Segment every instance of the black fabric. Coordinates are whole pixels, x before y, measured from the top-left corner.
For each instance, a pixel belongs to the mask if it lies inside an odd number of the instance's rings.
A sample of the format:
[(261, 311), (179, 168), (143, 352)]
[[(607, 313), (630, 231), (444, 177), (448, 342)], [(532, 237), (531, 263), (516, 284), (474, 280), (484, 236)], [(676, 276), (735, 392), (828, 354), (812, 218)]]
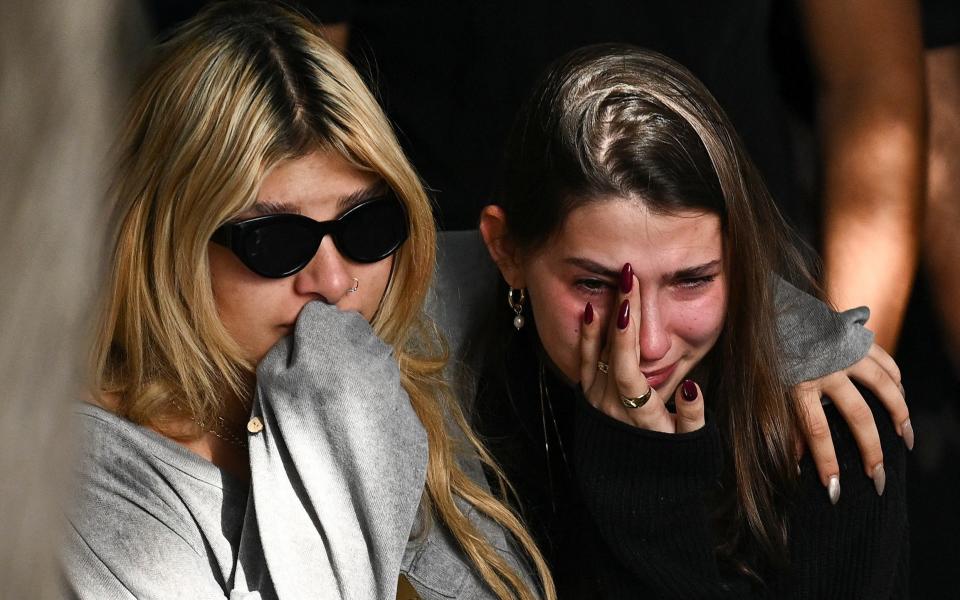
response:
[(927, 48), (935, 48), (949, 45), (960, 44), (960, 4), (955, 0), (923, 0), (921, 4), (922, 8), (923, 33), (924, 43)]
[(720, 480), (725, 451), (719, 430), (711, 419), (702, 430), (678, 436), (635, 429), (598, 412), (543, 363), (532, 328), (524, 328), (505, 348), (490, 355), (492, 363), (507, 365), (505, 370), (487, 371), (476, 406), (476, 427), (517, 490), (520, 508), (554, 572), (561, 598), (907, 598), (909, 546), (905, 491), (905, 451), (880, 403), (866, 392), (884, 444), (887, 485), (883, 497), (877, 497), (871, 480), (865, 476), (855, 441), (834, 407), (826, 407), (841, 467), (841, 499), (832, 507), (809, 454), (800, 463), (802, 474), (788, 513), (791, 567), (788, 572), (758, 569), (764, 583), (737, 574), (733, 566), (714, 557), (718, 542), (711, 516), (721, 492)]
[[(481, 207), (494, 201), (505, 141), (519, 106), (549, 64), (567, 51), (594, 42), (625, 42), (659, 51), (687, 66), (704, 82), (727, 112), (783, 211), (795, 227), (811, 239), (817, 210), (799, 190), (786, 113), (779, 95), (770, 49), (772, 0), (637, 2), (600, 0), (587, 4), (570, 0), (514, 2), (506, 0), (462, 0), (455, 2), (429, 2), (425, 0), (298, 0), (290, 3), (313, 14), (320, 22), (350, 22), (350, 57), (378, 96), (395, 125), (405, 150), (432, 193), (440, 227), (451, 230), (475, 228)], [(147, 0), (159, 29), (167, 29), (197, 11), (210, 0)]]
[(350, 58), (367, 76), (397, 127), (406, 151), (434, 194), (442, 227), (449, 229), (475, 228), (480, 207), (495, 200), (496, 182), (505, 140), (518, 108), (548, 64), (567, 51), (590, 43), (623, 41), (662, 52), (690, 68), (716, 96), (732, 120), (781, 205), (798, 226), (813, 214), (796, 196), (788, 131), (768, 48), (771, 0), (741, 0), (719, 3), (684, 0), (668, 2), (628, 2), (605, 0), (585, 4), (568, 0), (522, 2), (465, 0), (461, 2), (434, 3), (423, 0), (358, 0), (351, 26)]

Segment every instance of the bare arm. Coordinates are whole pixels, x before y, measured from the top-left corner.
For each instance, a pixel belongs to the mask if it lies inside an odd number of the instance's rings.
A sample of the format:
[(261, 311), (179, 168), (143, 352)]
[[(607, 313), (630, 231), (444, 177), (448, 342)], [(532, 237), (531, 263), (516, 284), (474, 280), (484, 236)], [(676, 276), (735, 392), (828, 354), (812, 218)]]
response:
[(941, 317), (948, 350), (956, 373), (960, 373), (960, 313), (956, 309), (956, 299), (960, 297), (960, 241), (955, 234), (960, 228), (960, 120), (960, 44), (927, 51), (926, 57), (930, 127), (929, 165), (924, 233), (924, 265), (931, 280), (935, 303)]
[(867, 304), (872, 312), (871, 326), (880, 345), (890, 351), (895, 347), (917, 263), (924, 167), (924, 134), (923, 67), (918, 5), (912, 0), (806, 0), (803, 5), (807, 32), (818, 77), (818, 114), (824, 164), (824, 240), (825, 282), (829, 297), (841, 309)]

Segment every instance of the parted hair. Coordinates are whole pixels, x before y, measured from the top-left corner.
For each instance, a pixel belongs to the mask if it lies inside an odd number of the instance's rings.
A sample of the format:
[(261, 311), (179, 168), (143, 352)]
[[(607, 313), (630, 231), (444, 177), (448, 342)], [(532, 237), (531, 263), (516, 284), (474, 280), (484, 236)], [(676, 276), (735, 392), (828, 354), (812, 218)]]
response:
[[(471, 431), (443, 376), (447, 353), (442, 338), (422, 312), (435, 261), (435, 226), (428, 198), (414, 170), (405, 157), (382, 110), (348, 61), (322, 38), (320, 29), (299, 14), (267, 2), (222, 2), (211, 5), (162, 44), (135, 95), (117, 149), (117, 173), (111, 195), (116, 206), (115, 243), (93, 355), (93, 394), (114, 394), (119, 416), (163, 430), (166, 422), (187, 417), (194, 421), (216, 422), (228, 402), (248, 398), (255, 365), (247, 363), (219, 319), (211, 285), (207, 243), (216, 228), (251, 207), (267, 172), (281, 161), (319, 150), (336, 152), (358, 169), (377, 174), (399, 196), (409, 218), (410, 236), (396, 254), (390, 282), (372, 324), (376, 334), (393, 347), (403, 385), (427, 433), (429, 446), (425, 500), (431, 512), (448, 528), (484, 580), (499, 598), (555, 597), (552, 580), (538, 549), (516, 515), (458, 467), (456, 438), (462, 436), (498, 474), (492, 460)], [(455, 498), (462, 500), (510, 532), (537, 569), (539, 590), (507, 563), (471, 521)]]
[(803, 258), (793, 245), (791, 235), (726, 116), (709, 92), (688, 70), (662, 55), (626, 45), (612, 44), (583, 48), (561, 58), (544, 77), (521, 112), (509, 142), (500, 199), (507, 218), (509, 237), (523, 251), (533, 251), (560, 230), (567, 215), (580, 206), (613, 198), (633, 200), (660, 215), (693, 210), (716, 214), (721, 218), (728, 289), (728, 310), (721, 335), (701, 366), (706, 378), (705, 390), (726, 442), (728, 457), (719, 521), (725, 531), (718, 550), (742, 569), (753, 572), (750, 565), (758, 562), (782, 566), (787, 560), (784, 496), (796, 483), (795, 441), (802, 418), (791, 397), (777, 336), (772, 274), (778, 271), (809, 290), (812, 284)]

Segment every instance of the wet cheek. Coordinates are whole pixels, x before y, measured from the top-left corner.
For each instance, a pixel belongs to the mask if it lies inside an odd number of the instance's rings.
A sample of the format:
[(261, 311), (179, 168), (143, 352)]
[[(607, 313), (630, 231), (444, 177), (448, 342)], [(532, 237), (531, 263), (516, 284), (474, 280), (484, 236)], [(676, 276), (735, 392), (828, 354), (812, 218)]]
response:
[(676, 314), (678, 326), (674, 330), (690, 344), (695, 346), (705, 344), (712, 344), (716, 339), (722, 329), (724, 318), (724, 311), (722, 306), (710, 304), (685, 307)]

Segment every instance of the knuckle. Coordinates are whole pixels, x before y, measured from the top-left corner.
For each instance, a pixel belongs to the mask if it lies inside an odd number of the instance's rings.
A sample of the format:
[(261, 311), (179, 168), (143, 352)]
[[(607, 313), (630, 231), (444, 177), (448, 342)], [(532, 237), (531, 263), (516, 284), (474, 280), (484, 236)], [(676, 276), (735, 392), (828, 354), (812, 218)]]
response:
[(808, 435), (810, 440), (814, 442), (820, 442), (831, 439), (831, 435), (829, 426), (825, 418), (808, 418), (805, 422)]
[(818, 472), (826, 478), (840, 472), (839, 464), (835, 457), (831, 455), (828, 457), (824, 457), (817, 461), (817, 466)]
[(873, 441), (864, 448), (862, 453), (863, 455), (864, 463), (868, 465), (874, 465), (883, 461), (883, 451), (879, 441), (879, 439)]
[(681, 413), (678, 418), (684, 423), (688, 425), (692, 426), (692, 428), (698, 427), (703, 421), (703, 416), (701, 410), (696, 412), (686, 413)]
[(859, 402), (852, 403), (852, 405), (846, 408), (845, 415), (851, 426), (856, 428), (868, 426), (874, 422), (874, 417), (870, 408), (862, 398)]
[(628, 396), (633, 389), (633, 384), (632, 377), (623, 372), (623, 369), (620, 369), (615, 372), (615, 381), (619, 390), (626, 392)]

